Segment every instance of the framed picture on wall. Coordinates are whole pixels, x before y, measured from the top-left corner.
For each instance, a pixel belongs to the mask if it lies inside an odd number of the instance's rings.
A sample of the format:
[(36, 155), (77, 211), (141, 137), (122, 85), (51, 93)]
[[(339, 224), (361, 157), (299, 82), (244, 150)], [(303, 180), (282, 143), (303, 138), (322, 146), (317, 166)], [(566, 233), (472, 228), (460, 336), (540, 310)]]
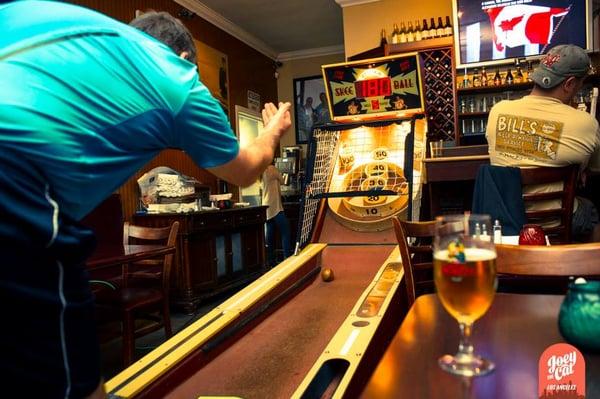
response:
[(214, 97), (218, 100), (227, 116), (229, 116), (229, 101), (228, 60), (227, 55), (199, 41), (194, 40), (198, 54), (198, 68), (201, 81), (209, 90)]
[(329, 109), (327, 103), (324, 82), (321, 74), (309, 77), (297, 78), (293, 80), (294, 90), (294, 99), (296, 138), (296, 143), (301, 144), (306, 144), (313, 128), (316, 125), (325, 123), (330, 121)]

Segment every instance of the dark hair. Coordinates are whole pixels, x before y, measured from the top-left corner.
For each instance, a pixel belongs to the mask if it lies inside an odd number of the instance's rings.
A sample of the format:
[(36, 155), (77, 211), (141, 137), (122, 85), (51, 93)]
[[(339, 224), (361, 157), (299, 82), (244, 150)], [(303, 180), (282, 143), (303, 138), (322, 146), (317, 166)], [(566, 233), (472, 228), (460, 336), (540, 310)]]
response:
[(182, 23), (167, 12), (161, 12), (149, 11), (131, 21), (130, 25), (146, 33), (167, 45), (179, 56), (183, 51), (188, 53), (186, 59), (196, 65), (196, 50), (192, 35), (189, 31)]

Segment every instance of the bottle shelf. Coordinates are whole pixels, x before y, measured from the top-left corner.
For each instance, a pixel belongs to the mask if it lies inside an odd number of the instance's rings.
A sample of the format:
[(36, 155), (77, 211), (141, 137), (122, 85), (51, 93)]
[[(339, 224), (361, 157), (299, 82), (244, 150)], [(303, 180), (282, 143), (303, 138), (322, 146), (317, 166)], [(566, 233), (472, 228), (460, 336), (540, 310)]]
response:
[(486, 133), (484, 132), (480, 132), (478, 133), (466, 133), (468, 134), (461, 133), (461, 136), (464, 137), (484, 137)]
[(489, 113), (490, 112), (468, 112), (464, 113), (458, 113), (458, 117), (461, 118), (467, 119), (468, 118), (476, 118), (487, 117)]
[(515, 91), (531, 89), (533, 86), (533, 82), (527, 82), (523, 83), (509, 85), (497, 85), (475, 87), (463, 88), (458, 88), (457, 91), (459, 95), (464, 94), (471, 94), (490, 93), (506, 91)]
[(433, 48), (453, 46), (453, 36), (445, 36), (431, 39), (427, 39), (406, 43), (389, 44), (385, 45), (385, 54), (388, 55), (399, 53), (416, 51), (421, 50)]

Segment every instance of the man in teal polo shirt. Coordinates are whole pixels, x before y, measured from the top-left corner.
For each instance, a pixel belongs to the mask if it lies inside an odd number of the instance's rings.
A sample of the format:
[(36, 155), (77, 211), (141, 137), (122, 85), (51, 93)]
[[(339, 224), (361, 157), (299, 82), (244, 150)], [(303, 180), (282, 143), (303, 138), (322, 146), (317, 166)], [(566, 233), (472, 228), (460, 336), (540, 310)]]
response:
[(55, 2), (19, 1), (0, 6), (0, 128), (0, 311), (6, 324), (0, 331), (0, 373), (4, 393), (13, 392), (20, 397), (103, 397), (93, 314), (93, 302), (83, 264), (95, 245), (92, 233), (77, 222), (164, 148), (182, 148), (199, 166), (232, 183), (243, 186), (254, 182), (271, 160), (280, 137), (290, 125), (289, 104), (267, 104), (262, 112), (266, 130), (254, 143), (242, 150), (219, 104), (199, 80), (195, 64), (195, 50), (191, 35), (179, 21), (164, 13), (151, 13), (134, 22), (145, 33), (87, 9)]

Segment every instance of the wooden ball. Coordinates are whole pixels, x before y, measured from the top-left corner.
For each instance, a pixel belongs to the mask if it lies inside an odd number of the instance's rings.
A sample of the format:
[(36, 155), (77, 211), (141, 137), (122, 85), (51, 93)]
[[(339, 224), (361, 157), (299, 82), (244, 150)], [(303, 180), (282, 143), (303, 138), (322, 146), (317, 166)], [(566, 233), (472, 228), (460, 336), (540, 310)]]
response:
[(332, 269), (328, 268), (323, 268), (321, 272), (321, 277), (323, 281), (328, 282), (333, 281), (334, 279), (334, 274)]

